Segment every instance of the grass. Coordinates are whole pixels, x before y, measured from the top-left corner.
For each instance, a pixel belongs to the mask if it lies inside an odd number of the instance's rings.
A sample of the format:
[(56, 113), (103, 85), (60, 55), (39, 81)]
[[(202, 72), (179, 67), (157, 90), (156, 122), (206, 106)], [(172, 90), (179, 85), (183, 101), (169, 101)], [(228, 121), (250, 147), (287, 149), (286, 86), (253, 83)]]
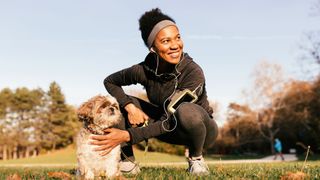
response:
[[(296, 173), (300, 171), (303, 164), (302, 162), (295, 163), (289, 162), (282, 163), (262, 163), (250, 164), (252, 163), (244, 164), (224, 164), (210, 165), (210, 173), (208, 176), (200, 177), (194, 176), (189, 174), (185, 172), (185, 168), (179, 167), (142, 167), (142, 171), (139, 175), (132, 177), (128, 177), (135, 179), (279, 179), (291, 173), (291, 174)], [(0, 170), (0, 179), (5, 179), (10, 175), (15, 174), (19, 175), (23, 179), (54, 179), (53, 176), (50, 177), (50, 173), (52, 174), (53, 172), (58, 173), (65, 172), (70, 178), (68, 179), (75, 179), (75, 168), (57, 168), (35, 167), (22, 168), (14, 167), (2, 167)], [(304, 169), (302, 173), (306, 179), (320, 179), (320, 162), (310, 162)]]
[[(37, 157), (25, 159), (18, 159), (14, 160), (0, 161), (0, 165), (14, 165), (14, 164), (18, 165), (29, 164), (33, 165), (40, 164), (47, 164), (51, 165), (56, 164), (69, 166), (67, 165), (73, 165), (77, 163), (76, 156), (76, 151), (73, 146), (69, 146), (68, 148), (37, 156)], [(145, 152), (140, 150), (134, 149), (135, 155), (138, 162), (143, 163), (151, 163), (174, 162), (185, 162), (185, 158), (182, 156), (173, 155), (164, 153), (153, 152), (149, 152), (145, 153)], [(206, 156), (206, 160), (210, 161), (211, 160), (221, 160), (242, 159), (256, 159), (264, 157), (262, 156), (233, 156), (227, 155), (229, 156), (217, 155), (209, 155), (211, 156)]]
[(15, 164), (19, 165), (24, 164), (74, 164), (76, 163), (76, 159), (75, 150), (72, 146), (69, 146), (69, 147), (65, 149), (59, 150), (49, 153), (37, 156), (38, 157), (20, 159), (12, 160), (0, 161), (0, 165), (6, 165)]
[[(215, 164), (209, 164), (210, 171), (210, 175), (203, 177), (199, 177), (193, 176), (185, 172), (187, 166), (186, 162), (177, 166), (169, 165), (161, 166), (152, 166), (147, 163), (176, 162), (185, 162), (185, 157), (153, 152), (148, 152), (145, 155), (143, 151), (135, 150), (136, 158), (140, 163), (142, 171), (138, 176), (130, 178), (137, 179), (279, 179), (291, 173), (292, 174), (302, 171), (306, 179), (320, 179), (320, 161), (308, 161), (305, 167), (302, 162), (286, 162), (264, 163), (253, 163), (231, 164), (223, 164), (218, 162)], [(58, 178), (53, 178), (52, 173), (67, 173), (61, 175), (69, 176), (69, 179), (75, 179), (76, 161), (75, 149), (72, 147), (68, 147), (67, 149), (56, 151), (49, 154), (41, 155), (35, 158), (23, 159), (4, 161), (0, 161), (0, 179), (5, 179), (9, 176), (15, 174), (19, 176), (23, 179), (60, 179)], [(206, 158), (207, 161), (211, 160), (228, 159), (233, 158), (228, 156), (211, 156)], [(238, 159), (252, 158), (248, 156), (244, 157), (234, 157)]]
[[(60, 150), (55, 151), (50, 153), (37, 156), (38, 157), (23, 159), (10, 160), (4, 161), (0, 161), (0, 166), (3, 165), (17, 165), (32, 164), (30, 165), (43, 164), (52, 165), (57, 164), (61, 165), (70, 166), (74, 165), (77, 163), (76, 156), (76, 151), (74, 147), (70, 146), (68, 148)], [(139, 151), (141, 150), (134, 149), (135, 154), (137, 161), (141, 162), (142, 163), (173, 162), (184, 162), (185, 158), (181, 156), (167, 154), (155, 152), (150, 152), (144, 153), (144, 151)]]

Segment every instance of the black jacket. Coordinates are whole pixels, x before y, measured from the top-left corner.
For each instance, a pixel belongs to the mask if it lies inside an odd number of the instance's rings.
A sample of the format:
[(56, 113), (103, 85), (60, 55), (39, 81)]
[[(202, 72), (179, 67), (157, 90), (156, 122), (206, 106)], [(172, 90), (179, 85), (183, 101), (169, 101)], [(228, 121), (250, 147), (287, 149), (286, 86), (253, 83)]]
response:
[[(197, 92), (198, 98), (196, 103), (204, 108), (211, 117), (213, 111), (209, 104), (205, 87), (205, 78), (202, 70), (199, 65), (195, 63), (187, 53), (184, 53), (179, 63), (173, 67), (170, 71), (160, 74), (157, 73), (159, 60), (154, 53), (149, 53), (143, 62), (140, 63), (112, 74), (104, 80), (104, 84), (109, 94), (115, 97), (119, 103), (120, 107), (124, 107), (128, 104), (132, 102), (131, 98), (126, 94), (122, 88), (122, 86), (130, 85), (138, 83), (145, 87), (149, 101), (153, 104), (163, 109), (163, 104), (166, 103), (174, 91), (188, 89), (192, 91), (201, 86)], [(166, 132), (162, 126), (161, 121), (157, 121), (149, 126), (140, 128), (132, 128), (128, 129), (131, 136), (131, 143), (134, 144), (146, 139), (160, 135)], [(165, 117), (160, 119), (162, 120), (166, 118)]]

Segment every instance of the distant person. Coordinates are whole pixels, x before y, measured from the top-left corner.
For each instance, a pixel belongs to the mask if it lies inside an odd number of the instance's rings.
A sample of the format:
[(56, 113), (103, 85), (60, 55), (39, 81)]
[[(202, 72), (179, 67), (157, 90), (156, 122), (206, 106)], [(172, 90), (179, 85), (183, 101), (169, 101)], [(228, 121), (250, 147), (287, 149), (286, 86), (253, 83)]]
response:
[(278, 154), (284, 162), (284, 160), (285, 160), (283, 155), (282, 152), (282, 145), (281, 141), (277, 138), (276, 137), (274, 145), (275, 151), (274, 161), (275, 159), (276, 161)]
[[(167, 15), (162, 13), (160, 9), (156, 8), (146, 12), (139, 18), (139, 28), (144, 42), (148, 49), (147, 55), (143, 61), (130, 67), (114, 73), (105, 78), (104, 84), (109, 94), (115, 97), (119, 103), (125, 119), (123, 125), (120, 129), (112, 128), (106, 130), (106, 135), (91, 136), (93, 140), (92, 144), (101, 146), (95, 150), (101, 151), (102, 156), (108, 154), (116, 145), (121, 144), (123, 153), (120, 168), (123, 172), (133, 173), (138, 173), (140, 169), (135, 160), (131, 145), (136, 144), (140, 142), (154, 137), (162, 141), (173, 144), (184, 145), (189, 149), (189, 155), (188, 160), (189, 166), (187, 171), (196, 175), (204, 175), (209, 173), (208, 167), (205, 163), (202, 155), (203, 149), (212, 145), (217, 137), (218, 131), (217, 125), (212, 115), (213, 111), (208, 102), (204, 74), (200, 66), (186, 53), (183, 50), (184, 45), (177, 25), (173, 19)], [(139, 83), (145, 88), (149, 102), (125, 94), (123, 87)], [(179, 97), (184, 97), (180, 102)], [(117, 61), (109, 61), (115, 63)], [(118, 26), (111, 26), (115, 28)]]

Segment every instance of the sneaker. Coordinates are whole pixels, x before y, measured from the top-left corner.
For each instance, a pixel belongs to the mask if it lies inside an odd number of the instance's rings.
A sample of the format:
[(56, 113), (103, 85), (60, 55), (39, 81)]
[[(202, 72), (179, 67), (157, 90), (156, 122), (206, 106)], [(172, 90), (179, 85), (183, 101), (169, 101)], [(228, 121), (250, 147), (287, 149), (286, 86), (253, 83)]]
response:
[(206, 165), (202, 156), (201, 157), (195, 158), (189, 158), (188, 160), (189, 166), (187, 170), (190, 173), (194, 175), (198, 175), (199, 176), (204, 175), (208, 175), (209, 173), (209, 169), (207, 165)]
[(138, 164), (138, 163), (133, 162), (129, 161), (121, 161), (120, 164), (120, 171), (125, 174), (134, 175), (136, 175), (140, 173), (140, 168)]

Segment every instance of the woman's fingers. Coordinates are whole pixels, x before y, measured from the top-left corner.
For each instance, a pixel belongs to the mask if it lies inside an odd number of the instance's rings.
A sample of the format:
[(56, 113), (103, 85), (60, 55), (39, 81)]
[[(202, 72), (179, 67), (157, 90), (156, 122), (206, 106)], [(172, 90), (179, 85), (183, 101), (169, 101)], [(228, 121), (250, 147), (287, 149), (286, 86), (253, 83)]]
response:
[(107, 139), (106, 135), (90, 135), (90, 139), (99, 141), (106, 140)]
[(96, 145), (93, 150), (96, 151), (98, 151), (101, 156), (104, 156), (111, 152), (113, 148), (114, 148), (118, 145), (123, 142), (128, 141), (128, 136), (129, 136), (127, 131), (120, 130), (115, 128), (110, 128), (103, 130), (108, 134), (102, 135), (92, 135), (90, 136), (91, 142), (90, 140), (89, 144), (94, 145)]
[(103, 145), (108, 144), (108, 140), (98, 141), (100, 140), (93, 140), (95, 141), (90, 141), (90, 144), (93, 145), (99, 145), (99, 146)]
[(95, 151), (102, 151), (106, 150), (110, 148), (109, 145), (102, 145), (93, 149)]
[(143, 112), (143, 111), (138, 108), (136, 108), (134, 113), (130, 113), (128, 116), (128, 117), (130, 124), (134, 125), (138, 125), (143, 123), (150, 118)]
[(99, 152), (99, 155), (104, 156), (110, 153), (112, 149), (113, 148), (110, 148), (106, 150), (101, 152), (100, 154)]

